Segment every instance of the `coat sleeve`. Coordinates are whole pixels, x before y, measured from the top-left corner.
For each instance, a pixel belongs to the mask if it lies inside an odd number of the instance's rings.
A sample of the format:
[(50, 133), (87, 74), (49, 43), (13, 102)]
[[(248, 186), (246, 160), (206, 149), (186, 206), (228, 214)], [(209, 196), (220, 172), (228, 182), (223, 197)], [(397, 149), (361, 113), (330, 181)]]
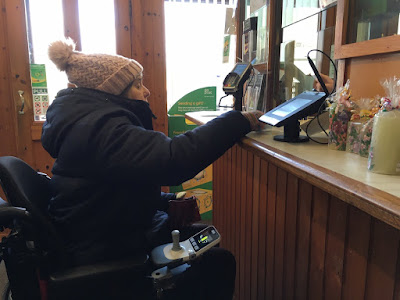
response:
[(111, 179), (116, 180), (146, 182), (150, 181), (160, 185), (178, 185), (194, 176), (203, 169), (212, 163), (246, 134), (250, 131), (250, 125), (246, 118), (238, 111), (230, 111), (205, 124), (183, 134), (170, 138), (162, 133), (145, 129), (132, 123), (123, 117), (112, 118), (103, 124), (95, 139), (95, 157), (98, 165), (102, 166), (100, 172)]

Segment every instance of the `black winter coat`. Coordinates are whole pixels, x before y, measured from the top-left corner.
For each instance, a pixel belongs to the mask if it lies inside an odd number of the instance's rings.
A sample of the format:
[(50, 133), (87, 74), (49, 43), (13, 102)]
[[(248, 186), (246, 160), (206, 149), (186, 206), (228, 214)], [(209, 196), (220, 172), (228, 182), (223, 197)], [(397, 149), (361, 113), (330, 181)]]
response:
[(93, 261), (117, 255), (128, 254), (138, 248), (145, 248), (147, 244), (145, 232), (154, 227), (161, 186), (178, 185), (191, 178), (214, 161), (250, 130), (249, 122), (237, 111), (228, 112), (208, 123), (171, 139), (160, 132), (152, 130), (152, 113), (147, 102), (138, 100), (132, 100), (90, 89), (78, 88), (61, 90), (47, 111), (47, 121), (43, 124), (42, 139), (43, 146), (56, 160), (52, 170), (53, 176), (51, 182), (54, 195), (49, 204), (49, 213), (66, 242), (68, 251), (83, 261)]

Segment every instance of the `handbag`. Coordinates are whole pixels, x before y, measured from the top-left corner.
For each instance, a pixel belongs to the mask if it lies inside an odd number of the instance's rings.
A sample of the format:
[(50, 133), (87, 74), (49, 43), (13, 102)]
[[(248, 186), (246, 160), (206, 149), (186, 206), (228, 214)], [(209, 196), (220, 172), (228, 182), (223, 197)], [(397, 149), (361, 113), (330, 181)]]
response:
[(172, 229), (180, 229), (190, 225), (201, 220), (199, 209), (197, 202), (197, 198), (194, 196), (190, 196), (192, 197), (187, 198), (172, 200), (169, 201), (169, 206), (168, 210), (169, 218), (169, 224)]

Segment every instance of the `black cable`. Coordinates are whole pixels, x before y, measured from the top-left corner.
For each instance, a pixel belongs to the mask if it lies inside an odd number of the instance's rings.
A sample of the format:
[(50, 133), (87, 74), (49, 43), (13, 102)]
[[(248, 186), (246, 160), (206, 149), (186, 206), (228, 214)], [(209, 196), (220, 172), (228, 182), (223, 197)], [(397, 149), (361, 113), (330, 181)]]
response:
[[(253, 74), (252, 74), (247, 81), (248, 81), (248, 85), (247, 83), (246, 88), (243, 94), (242, 100), (243, 99), (244, 99), (247, 93), (247, 91), (249, 84), (255, 75)], [(221, 106), (221, 100), (226, 97), (230, 95), (231, 94), (226, 94), (226, 95), (221, 97), (218, 104), (218, 107), (225, 108), (232, 108), (234, 107), (234, 103), (232, 106)], [(235, 100), (236, 102), (236, 97)]]
[[(332, 64), (334, 68), (334, 86), (332, 90), (328, 95), (327, 98), (328, 98), (332, 95), (336, 88), (337, 82), (337, 68), (335, 63), (331, 58), (329, 55), (322, 51), (318, 49), (311, 49), (307, 54), (307, 59), (310, 60), (312, 59), (309, 56), (310, 53), (314, 51), (319, 52), (326, 56), (330, 61)], [(315, 75), (318, 77), (319, 76), (320, 76), (317, 70), (315, 71), (317, 71)], [(323, 80), (321, 80), (322, 82), (323, 85)]]
[[(312, 60), (309, 56), (310, 53), (314, 51), (320, 52), (328, 58), (332, 64), (334, 68), (334, 85), (332, 91), (328, 94), (326, 98), (328, 98), (333, 94), (336, 89), (337, 81), (337, 68), (335, 62), (324, 52), (318, 49), (311, 49), (307, 54), (307, 59), (309, 60), (310, 64), (313, 69), (315, 74), (319, 80), (320, 83), (323, 88), (323, 89), (327, 90), (325, 85), (318, 71), (313, 63), (311, 64)], [(311, 123), (316, 119), (317, 119), (319, 125), (321, 129), (322, 129), (326, 136), (330, 136), (328, 134), (323, 127), (320, 122), (319, 117), (321, 114), (321, 109), (324, 105), (326, 102), (326, 100), (321, 103), (316, 116), (307, 124), (305, 132), (308, 138), (313, 141), (320, 144), (327, 144), (329, 143), (324, 143), (317, 141), (309, 136), (308, 131), (308, 129)]]
[[(307, 124), (305, 132), (308, 138), (316, 143), (321, 144), (329, 144), (327, 143), (320, 142), (312, 138), (311, 137), (308, 133), (308, 129), (311, 123), (316, 119), (317, 119), (319, 125), (321, 129), (322, 129), (326, 136), (330, 136), (328, 134), (322, 126), (319, 120), (320, 110), (323, 105), (321, 105), (319, 109), (316, 117), (315, 117)], [(326, 102), (324, 101), (322, 104), (323, 104)]]
[(227, 94), (223, 96), (222, 96), (219, 101), (218, 107), (225, 108), (232, 108), (235, 106), (231, 105), (233, 106), (226, 106), (228, 105), (222, 106), (221, 105), (221, 100), (226, 97), (230, 95)]

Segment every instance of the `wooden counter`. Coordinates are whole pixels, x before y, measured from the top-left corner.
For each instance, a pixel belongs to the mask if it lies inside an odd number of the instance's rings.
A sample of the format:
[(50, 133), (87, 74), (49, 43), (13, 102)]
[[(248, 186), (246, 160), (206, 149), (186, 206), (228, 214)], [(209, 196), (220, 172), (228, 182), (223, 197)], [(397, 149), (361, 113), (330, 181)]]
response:
[[(327, 146), (314, 143), (292, 144), (274, 141), (272, 137), (279, 132), (280, 128), (269, 128), (261, 133), (251, 133), (214, 163), (213, 174), (214, 223), (222, 235), (222, 246), (233, 252), (237, 260), (236, 299), (400, 299), (400, 247), (400, 177), (376, 174), (367, 171), (367, 159), (351, 153), (329, 150)], [(185, 116), (198, 124), (203, 124), (216, 116), (219, 112), (193, 112)]]

